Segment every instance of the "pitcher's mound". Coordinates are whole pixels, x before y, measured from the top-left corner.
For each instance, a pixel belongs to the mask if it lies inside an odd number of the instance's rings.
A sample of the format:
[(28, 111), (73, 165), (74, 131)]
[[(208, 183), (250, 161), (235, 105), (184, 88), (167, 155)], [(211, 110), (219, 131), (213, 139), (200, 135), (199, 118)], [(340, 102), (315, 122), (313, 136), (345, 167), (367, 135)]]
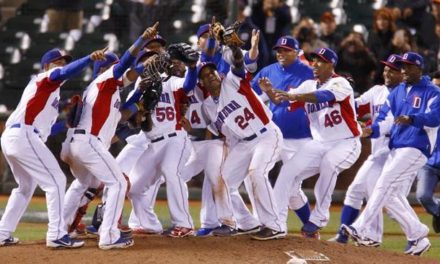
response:
[[(267, 241), (255, 241), (246, 236), (225, 238), (213, 237), (195, 237), (178, 239), (159, 236), (135, 236), (135, 246), (127, 249), (104, 251), (98, 249), (96, 239), (87, 239), (85, 248), (70, 250), (55, 250), (47, 249), (43, 241), (26, 243), (15, 246), (0, 248), (0, 257), (1, 263), (54, 263), (61, 264), (76, 263), (121, 263), (213, 263), (287, 263), (292, 257), (288, 255), (299, 255), (311, 259), (322, 259), (318, 261), (308, 260), (307, 263), (337, 263), (346, 264), (350, 263), (363, 264), (371, 264), (376, 263), (380, 264), (391, 263), (405, 264), (424, 263), (440, 263), (436, 260), (420, 257), (408, 256), (401, 253), (393, 253), (378, 249), (335, 244), (329, 242), (306, 239), (296, 236), (289, 235), (286, 239)], [(330, 261), (321, 261), (327, 258)]]

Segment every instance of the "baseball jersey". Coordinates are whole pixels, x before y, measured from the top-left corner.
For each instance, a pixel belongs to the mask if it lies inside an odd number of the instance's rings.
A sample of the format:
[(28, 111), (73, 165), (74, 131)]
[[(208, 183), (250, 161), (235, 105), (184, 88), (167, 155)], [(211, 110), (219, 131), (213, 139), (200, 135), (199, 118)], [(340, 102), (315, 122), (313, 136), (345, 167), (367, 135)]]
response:
[[(378, 116), (381, 108), (385, 103), (390, 91), (388, 87), (384, 85), (375, 85), (359, 97), (355, 99), (357, 106), (358, 112), (358, 116), (361, 117), (370, 113), (372, 122), (374, 122)], [(372, 155), (382, 153), (385, 151), (389, 151), (388, 145), (389, 143), (389, 137), (383, 136), (378, 138), (371, 138)], [(393, 121), (391, 116), (389, 122)]]
[(295, 93), (299, 94), (306, 93), (310, 93), (321, 90), (329, 91), (334, 95), (335, 99), (329, 102), (317, 103), (310, 103), (308, 102), (302, 103), (294, 101), (291, 105), (291, 111), (299, 107), (304, 107), (309, 119), (311, 132), (313, 139), (319, 141), (324, 142), (356, 137), (360, 135), (361, 128), (357, 121), (355, 114), (355, 102), (352, 88), (347, 80), (341, 77), (336, 76), (332, 77), (318, 88), (318, 84), (317, 80), (308, 80), (304, 82), (296, 89), (292, 89), (289, 93)]
[(115, 133), (117, 125), (121, 117), (120, 109), (121, 103), (119, 88), (123, 86), (122, 77), (116, 80), (114, 77), (113, 69), (116, 65), (113, 65), (103, 73), (96, 78), (86, 89), (83, 95), (83, 108), (80, 120), (77, 128), (87, 130), (85, 131), (97, 137), (109, 148), (111, 144), (111, 140)]
[(242, 139), (253, 135), (260, 132), (270, 121), (272, 117), (272, 113), (270, 111), (264, 104), (256, 93), (252, 89), (249, 82), (251, 75), (247, 74), (246, 79), (242, 79), (231, 72), (229, 72), (223, 81), (221, 87), (216, 118), (215, 125), (225, 136), (233, 136)]
[(160, 97), (159, 101), (156, 107), (151, 115), (151, 118), (153, 123), (151, 131), (146, 132), (147, 138), (153, 139), (161, 136), (165, 134), (173, 133), (177, 130), (182, 130), (182, 128), (178, 121), (181, 119), (181, 106), (186, 100), (186, 95), (183, 89), (183, 85), (185, 80), (186, 79), (174, 76), (170, 76), (162, 82), (162, 93)]
[(187, 94), (188, 100), (189, 105), (185, 116), (190, 122), (192, 128), (198, 129), (202, 129), (207, 127), (207, 122), (206, 114), (203, 109), (203, 102), (209, 95), (208, 91), (203, 87), (199, 84), (197, 84), (196, 87)]
[(11, 114), (6, 123), (6, 127), (9, 127), (15, 124), (25, 124), (34, 126), (39, 132), (40, 137), (45, 141), (50, 134), (52, 125), (55, 123), (58, 115), (58, 109), (60, 97), (60, 88), (64, 81), (50, 81), (49, 78), (50, 74), (56, 69), (62, 68), (61, 67), (57, 67), (39, 74), (34, 77), (25, 88), (19, 103), (13, 113)]

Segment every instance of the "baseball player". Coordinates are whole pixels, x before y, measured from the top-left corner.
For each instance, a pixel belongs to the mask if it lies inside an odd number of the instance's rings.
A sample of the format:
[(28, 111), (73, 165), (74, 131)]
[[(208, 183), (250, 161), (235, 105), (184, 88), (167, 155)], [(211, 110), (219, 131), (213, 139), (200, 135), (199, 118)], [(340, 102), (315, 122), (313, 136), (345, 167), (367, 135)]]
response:
[[(178, 59), (173, 59), (170, 75), (162, 82), (162, 93), (159, 102), (149, 115), (150, 121), (148, 127), (144, 128), (145, 135), (150, 142), (148, 147), (137, 160), (129, 175), (132, 186), (129, 193), (129, 197), (132, 202), (134, 212), (141, 222), (148, 217), (147, 213), (150, 199), (145, 189), (156, 185), (162, 174), (165, 178), (166, 182), (168, 201), (173, 227), (168, 236), (175, 237), (184, 237), (194, 235), (193, 224), (191, 216), (189, 213), (187, 185), (181, 173), (182, 170), (189, 157), (192, 147), (186, 133), (179, 122), (182, 116), (181, 108), (186, 99), (186, 92), (194, 88), (188, 81), (191, 76), (196, 74), (195, 62), (198, 60), (198, 56), (190, 66), (186, 79), (177, 76), (181, 72), (185, 73), (185, 65)], [(189, 45), (183, 49), (190, 49)]]
[[(99, 248), (104, 250), (116, 248), (124, 248), (132, 246), (134, 242), (131, 238), (123, 237), (118, 227), (118, 221), (120, 217), (127, 188), (127, 182), (116, 161), (108, 150), (115, 132), (116, 127), (121, 117), (119, 87), (123, 86), (136, 79), (138, 75), (132, 71), (124, 72), (131, 65), (137, 54), (143, 46), (146, 40), (157, 34), (158, 23), (145, 30), (143, 34), (124, 54), (119, 61), (115, 54), (107, 53), (105, 62), (94, 66), (94, 76), (97, 76), (84, 92), (83, 97), (84, 104), (79, 122), (73, 132), (70, 148), (71, 162), (89, 172), (84, 174), (75, 174), (76, 179), (80, 185), (85, 187), (78, 193), (79, 198), (89, 186), (90, 179), (94, 177), (105, 184), (106, 192), (106, 210), (104, 210), (103, 221), (99, 231)], [(74, 208), (73, 213), (78, 207), (78, 203), (73, 203), (77, 205), (68, 208)], [(74, 195), (70, 195), (70, 199), (75, 199)], [(138, 72), (143, 72), (142, 68)]]
[(18, 244), (18, 239), (11, 236), (28, 205), (37, 185), (38, 184), (46, 193), (49, 223), (46, 239), (46, 246), (52, 248), (77, 248), (83, 246), (84, 242), (71, 239), (67, 232), (62, 216), (66, 179), (51, 151), (46, 147), (45, 142), (58, 115), (58, 105), (60, 97), (60, 88), (66, 80), (82, 71), (93, 60), (103, 59), (103, 50), (96, 51), (87, 56), (72, 62), (72, 57), (63, 53), (58, 49), (52, 49), (44, 54), (41, 61), (42, 72), (35, 76), (25, 88), (21, 99), (16, 109), (7, 120), (5, 130), (1, 138), (2, 151), (13, 173), (18, 186), (13, 190), (0, 223), (0, 246)]
[[(284, 147), (281, 156), (282, 160), (287, 160), (293, 157), (296, 153), (300, 153), (300, 149), (312, 140), (308, 120), (303, 108), (295, 111), (289, 111), (289, 103), (276, 101), (275, 94), (270, 92), (275, 88), (284, 91), (297, 88), (302, 82), (313, 78), (313, 73), (311, 68), (300, 61), (299, 56), (299, 43), (295, 38), (288, 36), (284, 36), (279, 38), (276, 44), (273, 48), (276, 52), (276, 57), (278, 61), (261, 69), (251, 82), (253, 89), (261, 96), (264, 101), (269, 101), (269, 107), (273, 114), (273, 121), (280, 129), (283, 134)], [(294, 204), (289, 207), (295, 212), (304, 225), (309, 220), (310, 214), (310, 205), (307, 203), (300, 208)], [(276, 177), (280, 170), (281, 164), (277, 164), (270, 175), (272, 185), (275, 184)], [(260, 80), (266, 82), (270, 81), (271, 89), (266, 93), (261, 90), (259, 83)]]
[[(338, 58), (335, 52), (327, 48), (321, 48), (312, 53), (313, 59), (313, 70), (316, 80), (308, 80), (304, 82), (297, 88), (288, 93), (281, 91), (277, 92), (281, 100), (288, 100), (293, 102), (290, 108), (304, 107), (310, 122), (310, 127), (313, 140), (307, 143), (307, 147), (301, 149), (301, 155), (287, 161), (282, 168), (274, 189), (282, 222), (282, 231), (286, 231), (287, 213), (287, 207), (289, 203), (296, 203), (298, 209), (308, 202), (301, 190), (301, 184), (303, 180), (320, 173), (314, 189), (316, 201), (315, 207), (310, 216), (309, 220), (301, 229), (304, 236), (319, 239), (319, 230), (329, 222), (329, 209), (331, 202), (331, 198), (339, 173), (353, 165), (359, 156), (361, 148), (359, 137), (361, 132), (360, 126), (357, 122), (355, 114), (355, 102), (352, 88), (346, 79), (335, 75), (334, 68), (337, 63)], [(271, 87), (265, 87), (265, 82), (260, 82), (260, 87), (266, 89)]]
[[(375, 139), (371, 139), (372, 150), (370, 155), (359, 170), (347, 191), (344, 202), (341, 215), (341, 224), (350, 225), (354, 222), (359, 214), (364, 199), (368, 199), (371, 194), (385, 163), (389, 150), (388, 146), (390, 137), (385, 135)], [(370, 119), (374, 122), (378, 116), (380, 108), (384, 105), (391, 90), (401, 83), (403, 79), (401, 71), (400, 56), (395, 54), (391, 54), (386, 61), (380, 61), (384, 66), (383, 76), (384, 78), (384, 85), (376, 85), (356, 99), (356, 103), (358, 111), (358, 117), (362, 117), (368, 114), (372, 115)], [(373, 226), (375, 227), (372, 237), (373, 241), (380, 243), (382, 241), (383, 227), (383, 216), (380, 211)], [(348, 238), (340, 229), (337, 235), (330, 240), (344, 244), (348, 242)], [(392, 121), (392, 116), (388, 121)]]
[[(422, 71), (424, 64), (422, 56), (413, 52), (407, 52), (402, 57), (404, 82), (395, 88), (388, 97), (385, 105), (381, 108), (379, 116), (371, 127), (364, 130), (365, 134), (374, 138), (390, 132), (390, 151), (381, 174), (363, 212), (351, 226), (342, 225), (342, 229), (356, 241), (361, 244), (369, 245), (373, 228), (372, 224), (385, 205), (388, 211), (399, 212), (401, 214), (395, 214), (396, 220), (401, 226), (408, 240), (404, 253), (411, 255), (420, 255), (427, 251), (431, 245), (427, 237), (429, 230), (427, 226), (420, 222), (416, 214), (409, 204), (406, 196), (406, 192), (413, 181), (416, 173), (426, 162), (434, 145), (440, 120), (440, 103), (439, 98), (440, 92), (438, 88), (430, 82), (428, 77), (422, 76)], [(394, 118), (394, 123), (391, 128), (388, 123), (384, 121), (389, 112)]]
[[(215, 123), (216, 132), (213, 127), (211, 129), (217, 134), (221, 132), (229, 140), (237, 142), (232, 144), (221, 171), (223, 179), (230, 194), (235, 192), (246, 177), (251, 179), (259, 221), (265, 226), (260, 231), (254, 234), (253, 239), (265, 240), (285, 237), (285, 233), (281, 231), (281, 226), (277, 214), (277, 208), (274, 198), (273, 191), (268, 180), (268, 173), (278, 158), (282, 147), (282, 135), (278, 128), (271, 120), (271, 113), (255, 93), (250, 86), (250, 75), (245, 75), (242, 51), (237, 47), (232, 45), (223, 50), (224, 59), (231, 65), (231, 70), (222, 82), (218, 103), (217, 117)], [(236, 218), (232, 209), (232, 202), (229, 197), (225, 216), (232, 228), (236, 228)], [(215, 80), (216, 72), (210, 68), (205, 67), (213, 72), (207, 73), (208, 80)]]

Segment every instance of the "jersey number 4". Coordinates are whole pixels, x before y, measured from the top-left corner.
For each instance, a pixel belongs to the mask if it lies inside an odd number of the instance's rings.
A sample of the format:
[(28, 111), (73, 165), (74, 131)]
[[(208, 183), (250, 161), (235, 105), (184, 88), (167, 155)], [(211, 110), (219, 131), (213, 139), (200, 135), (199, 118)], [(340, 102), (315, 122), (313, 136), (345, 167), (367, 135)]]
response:
[(243, 115), (236, 116), (234, 120), (237, 125), (242, 129), (244, 129), (249, 125), (248, 121), (252, 119), (255, 119), (255, 115), (247, 108), (244, 108), (244, 110)]
[(330, 114), (326, 114), (325, 117), (324, 126), (327, 127), (332, 127), (341, 123), (342, 122), (342, 118), (338, 110), (333, 110), (335, 111), (330, 112)]
[(191, 114), (190, 120), (191, 124), (200, 124), (201, 122), (201, 120), (196, 110), (193, 110)]
[(157, 121), (162, 122), (166, 120), (171, 121), (173, 121), (175, 117), (174, 107), (157, 107), (156, 110), (156, 117)]

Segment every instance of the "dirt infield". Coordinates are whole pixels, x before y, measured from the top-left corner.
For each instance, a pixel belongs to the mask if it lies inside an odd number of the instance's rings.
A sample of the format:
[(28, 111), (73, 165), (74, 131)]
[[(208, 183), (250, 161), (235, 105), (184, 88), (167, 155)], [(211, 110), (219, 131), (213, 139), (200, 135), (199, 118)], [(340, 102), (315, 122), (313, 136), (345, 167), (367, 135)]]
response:
[(135, 245), (131, 248), (123, 250), (102, 251), (98, 249), (96, 240), (87, 238), (85, 247), (77, 250), (51, 250), (46, 248), (43, 241), (23, 243), (17, 246), (0, 248), (1, 263), (56, 263), (61, 264), (76, 263), (176, 263), (286, 263), (291, 259), (285, 252), (290, 251), (303, 252), (308, 249), (320, 253), (330, 258), (330, 262), (309, 261), (306, 263), (344, 263), (369, 264), (378, 263), (382, 264), (389, 263), (409, 264), (420, 263), (439, 263), (439, 261), (426, 258), (408, 256), (398, 253), (394, 253), (372, 248), (362, 248), (306, 239), (297, 236), (289, 235), (286, 239), (264, 242), (252, 240), (246, 236), (226, 238), (211, 237), (201, 238), (194, 237), (179, 239), (156, 236), (135, 236)]

